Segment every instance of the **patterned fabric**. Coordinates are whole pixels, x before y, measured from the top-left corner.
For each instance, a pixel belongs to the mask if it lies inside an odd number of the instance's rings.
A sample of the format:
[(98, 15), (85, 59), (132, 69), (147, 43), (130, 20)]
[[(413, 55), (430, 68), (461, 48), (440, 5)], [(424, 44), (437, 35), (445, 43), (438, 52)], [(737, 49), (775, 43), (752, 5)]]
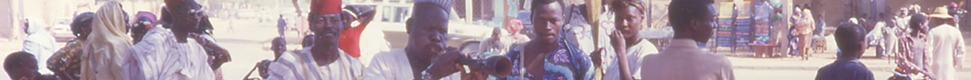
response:
[(310, 46), (302, 49), (302, 50), (285, 53), (278, 58), (268, 66), (269, 70), (267, 80), (360, 80), (363, 76), (363, 66), (357, 58), (353, 58), (345, 53), (344, 51), (339, 51), (339, 55), (338, 59), (334, 62), (323, 66), (318, 66), (316, 61), (315, 61), (310, 50), (314, 47)]
[(81, 66), (80, 68), (81, 59), (79, 58), (83, 51), (82, 50), (81, 46), (82, 42), (77, 40), (73, 40), (66, 43), (65, 47), (62, 48), (56, 52), (47, 60), (47, 64), (48, 64), (47, 68), (59, 75), (62, 74), (67, 74), (72, 76), (72, 79), (80, 79), (80, 72)]
[[(896, 56), (896, 64), (898, 64), (898, 68), (902, 68), (907, 70), (904, 72), (913, 73), (919, 71), (926, 71), (925, 67), (929, 64), (924, 60), (926, 59), (927, 47), (925, 39), (919, 37), (915, 37), (908, 35), (903, 35), (901, 39), (898, 42), (899, 45), (897, 45), (899, 49), (898, 50), (896, 54), (901, 56)], [(920, 36), (924, 36), (922, 35), (917, 35)]]
[(543, 64), (544, 64), (544, 71), (542, 76), (532, 76), (532, 74), (526, 71), (520, 55), (523, 51), (511, 51), (505, 56), (512, 60), (513, 64), (513, 70), (510, 75), (506, 77), (502, 80), (518, 80), (522, 79), (531, 80), (590, 80), (594, 79), (593, 73), (594, 73), (593, 67), (591, 67), (592, 63), (589, 56), (585, 54), (581, 51), (575, 47), (569, 47), (565, 46), (566, 42), (561, 42), (557, 48), (551, 53), (546, 54)]

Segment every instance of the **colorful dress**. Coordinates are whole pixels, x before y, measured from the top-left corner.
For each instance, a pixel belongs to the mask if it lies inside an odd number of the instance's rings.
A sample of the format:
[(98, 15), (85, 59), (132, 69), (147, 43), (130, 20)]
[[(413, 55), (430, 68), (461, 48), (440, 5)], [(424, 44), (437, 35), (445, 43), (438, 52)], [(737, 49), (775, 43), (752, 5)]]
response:
[[(582, 51), (576, 47), (571, 47), (565, 46), (566, 42), (561, 42), (557, 48), (551, 53), (546, 54), (545, 58), (543, 62), (544, 66), (544, 73), (540, 76), (532, 76), (530, 72), (526, 72), (522, 59), (521, 53), (525, 51), (511, 51), (506, 55), (513, 63), (513, 70), (504, 80), (519, 80), (523, 79), (528, 80), (590, 80), (594, 79), (593, 77), (594, 71), (590, 57), (586, 54), (582, 53)], [(522, 48), (515, 48), (518, 49)]]
[(47, 61), (48, 66), (45, 66), (56, 74), (64, 74), (71, 75), (73, 80), (74, 79), (80, 79), (80, 72), (81, 66), (80, 68), (81, 59), (79, 58), (83, 53), (81, 46), (82, 42), (77, 40), (73, 40), (66, 43), (65, 47), (64, 47), (60, 49), (51, 56)]

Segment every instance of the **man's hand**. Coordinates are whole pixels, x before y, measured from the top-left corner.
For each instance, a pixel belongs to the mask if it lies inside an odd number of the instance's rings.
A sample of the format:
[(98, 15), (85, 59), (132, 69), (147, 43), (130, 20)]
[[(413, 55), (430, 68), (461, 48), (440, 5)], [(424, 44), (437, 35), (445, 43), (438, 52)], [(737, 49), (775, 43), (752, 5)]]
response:
[(432, 64), (423, 72), (422, 73), (422, 77), (419, 79), (426, 80), (436, 80), (441, 78), (447, 76), (464, 69), (457, 63), (457, 59), (461, 57), (465, 57), (456, 49), (445, 49), (448, 51), (444, 53), (439, 55), (435, 58), (432, 60)]
[(602, 48), (599, 48), (590, 53), (591, 61), (593, 61), (596, 68), (597, 67), (601, 67), (602, 62), (603, 64), (602, 56), (604, 48), (600, 47)]

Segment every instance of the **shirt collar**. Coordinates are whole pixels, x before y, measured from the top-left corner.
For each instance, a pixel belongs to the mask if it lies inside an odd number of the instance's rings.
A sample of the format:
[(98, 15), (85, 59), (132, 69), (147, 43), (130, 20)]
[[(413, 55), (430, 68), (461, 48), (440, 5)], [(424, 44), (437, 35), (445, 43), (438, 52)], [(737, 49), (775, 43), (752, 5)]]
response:
[(670, 45), (667, 47), (671, 47), (686, 48), (691, 48), (695, 49), (699, 47), (697, 45), (697, 41), (690, 39), (673, 39), (672, 41), (671, 39)]
[(838, 56), (836, 61), (838, 62), (842, 61), (853, 62), (857, 62), (858, 64), (858, 61), (859, 63), (858, 58), (851, 57), (847, 56)]

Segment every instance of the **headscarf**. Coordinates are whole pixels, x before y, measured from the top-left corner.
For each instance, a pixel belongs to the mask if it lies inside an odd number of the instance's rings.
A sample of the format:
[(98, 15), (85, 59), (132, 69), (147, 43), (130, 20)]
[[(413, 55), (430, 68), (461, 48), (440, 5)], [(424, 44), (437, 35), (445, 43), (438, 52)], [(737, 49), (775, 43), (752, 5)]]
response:
[(47, 29), (47, 25), (46, 25), (44, 20), (40, 18), (27, 18), (28, 23), (27, 34), (30, 35), (35, 34), (39, 32), (45, 32), (45, 29)]
[(84, 26), (86, 25), (90, 25), (93, 21), (94, 13), (92, 12), (85, 12), (78, 15), (74, 18), (72, 23), (69, 25), (71, 25), (71, 29), (74, 35), (80, 37), (80, 36), (83, 32), (82, 28), (90, 28), (90, 26)]
[(82, 60), (86, 63), (82, 63), (82, 80), (86, 80), (91, 79), (91, 80), (112, 79), (123, 79), (124, 72), (121, 67), (127, 54), (124, 54), (132, 44), (130, 38), (125, 32), (125, 16), (122, 10), (120, 2), (115, 1), (110, 1), (106, 3), (96, 12), (94, 20), (92, 24), (92, 31), (88, 37), (86, 42), (83, 46), (86, 55), (82, 56)]

